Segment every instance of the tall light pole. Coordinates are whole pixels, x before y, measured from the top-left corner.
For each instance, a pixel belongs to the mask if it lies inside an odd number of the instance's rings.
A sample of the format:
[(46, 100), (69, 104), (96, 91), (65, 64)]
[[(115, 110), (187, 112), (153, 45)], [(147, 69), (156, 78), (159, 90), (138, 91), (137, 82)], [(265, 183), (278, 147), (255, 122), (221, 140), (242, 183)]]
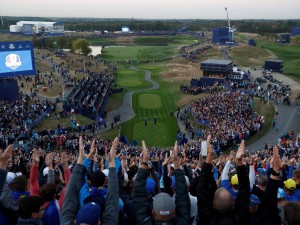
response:
[(1, 10), (0, 12), (1, 18), (1, 23), (3, 27), (3, 20)]
[(84, 76), (87, 77), (85, 71), (86, 73), (85, 68), (85, 60), (83, 60), (84, 66)]

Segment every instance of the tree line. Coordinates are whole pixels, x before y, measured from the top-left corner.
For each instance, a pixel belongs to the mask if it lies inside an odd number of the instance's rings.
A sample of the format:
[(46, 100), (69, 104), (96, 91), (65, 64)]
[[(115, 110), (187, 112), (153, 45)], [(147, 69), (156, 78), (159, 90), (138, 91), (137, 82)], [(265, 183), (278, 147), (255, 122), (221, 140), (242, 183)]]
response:
[[(21, 20), (46, 21), (51, 21), (64, 22), (65, 30), (86, 32), (101, 31), (107, 30), (108, 31), (120, 31), (122, 26), (128, 26), (133, 31), (137, 32), (170, 31), (175, 31), (187, 26), (190, 31), (207, 31), (212, 29), (215, 27), (227, 27), (227, 20), (219, 20), (191, 19), (183, 20), (185, 19), (163, 20), (145, 20), (130, 18), (132, 19), (118, 19), (84, 18), (53, 18), (27, 17), (3, 17), (4, 25), (0, 26), (2, 30), (5, 29), (9, 29), (9, 26), (12, 25)], [(257, 33), (263, 35), (269, 33), (287, 33), (291, 32), (291, 27), (296, 26), (300, 26), (300, 20), (232, 20), (231, 25), (241, 32)]]

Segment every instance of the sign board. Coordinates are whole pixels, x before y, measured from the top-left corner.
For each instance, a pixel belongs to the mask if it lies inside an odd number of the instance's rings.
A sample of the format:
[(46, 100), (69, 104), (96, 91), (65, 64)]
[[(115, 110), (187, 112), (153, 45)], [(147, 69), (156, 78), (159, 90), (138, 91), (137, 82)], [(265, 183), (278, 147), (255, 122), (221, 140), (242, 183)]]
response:
[(33, 45), (31, 41), (21, 41), (19, 42), (0, 42), (0, 78), (4, 78), (15, 77), (19, 75), (36, 75), (36, 71), (34, 59)]

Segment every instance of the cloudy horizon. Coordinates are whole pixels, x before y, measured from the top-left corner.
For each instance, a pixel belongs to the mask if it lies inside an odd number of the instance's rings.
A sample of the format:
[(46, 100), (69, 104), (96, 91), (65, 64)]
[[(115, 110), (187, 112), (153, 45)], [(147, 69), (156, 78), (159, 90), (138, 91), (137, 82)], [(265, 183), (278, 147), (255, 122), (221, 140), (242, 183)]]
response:
[(264, 0), (266, 1), (252, 0), (250, 3), (243, 0), (212, 0), (209, 2), (202, 2), (198, 0), (189, 0), (185, 1), (171, 0), (129, 0), (123, 1), (117, 0), (113, 0), (102, 2), (98, 0), (88, 0), (84, 1), (74, 0), (67, 0), (63, 1), (59, 0), (46, 1), (30, 0), (24, 1), (12, 0), (7, 4), (2, 4), (0, 10), (1, 16), (19, 16), (42, 17), (63, 17), (86, 18), (123, 18), (146, 19), (226, 19), (226, 14), (225, 7), (228, 7), (229, 16), (231, 20), (244, 19), (300, 19), (300, 0)]

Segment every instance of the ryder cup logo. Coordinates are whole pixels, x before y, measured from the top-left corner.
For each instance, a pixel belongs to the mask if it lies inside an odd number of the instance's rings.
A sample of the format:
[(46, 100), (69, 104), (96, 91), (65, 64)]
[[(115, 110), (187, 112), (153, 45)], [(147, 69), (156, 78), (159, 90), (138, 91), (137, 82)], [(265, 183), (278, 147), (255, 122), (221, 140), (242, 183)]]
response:
[(9, 44), (9, 49), (13, 50), (14, 48), (15, 50), (15, 45), (13, 44)]
[(6, 66), (14, 70), (18, 68), (20, 65), (21, 67), (21, 61), (20, 56), (19, 56), (15, 54), (9, 54), (6, 58)]

